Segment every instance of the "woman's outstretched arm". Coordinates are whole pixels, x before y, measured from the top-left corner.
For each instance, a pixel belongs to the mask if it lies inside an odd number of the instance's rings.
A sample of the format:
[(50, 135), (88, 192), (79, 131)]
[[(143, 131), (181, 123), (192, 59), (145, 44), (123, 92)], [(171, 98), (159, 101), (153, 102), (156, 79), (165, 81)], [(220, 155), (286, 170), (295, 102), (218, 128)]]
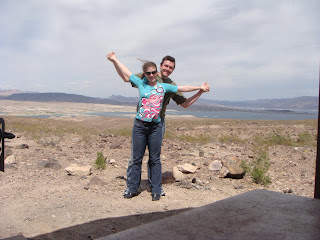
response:
[(119, 75), (125, 82), (129, 82), (129, 79), (132, 74), (127, 67), (120, 62), (117, 58), (114, 52), (109, 52), (106, 57), (114, 64), (115, 68)]

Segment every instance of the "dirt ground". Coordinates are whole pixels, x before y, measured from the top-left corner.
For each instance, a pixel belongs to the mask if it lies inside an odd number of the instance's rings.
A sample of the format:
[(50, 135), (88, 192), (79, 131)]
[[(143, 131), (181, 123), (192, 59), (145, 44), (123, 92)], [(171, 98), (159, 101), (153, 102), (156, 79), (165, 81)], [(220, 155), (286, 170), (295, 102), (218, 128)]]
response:
[[(144, 159), (140, 194), (132, 199), (124, 199), (122, 194), (126, 186), (126, 168), (130, 154), (131, 138), (126, 132), (130, 132), (133, 122), (133, 118), (89, 117), (72, 117), (44, 119), (36, 118), (22, 118), (11, 116), (2, 116), (6, 122), (6, 130), (15, 134), (16, 138), (5, 141), (7, 149), (15, 158), (15, 162), (6, 165), (4, 173), (0, 171), (0, 239), (21, 234), (29, 239), (94, 239), (175, 214), (188, 209), (198, 207), (255, 189), (264, 189), (313, 198), (316, 151), (315, 140), (313, 144), (296, 146), (274, 145), (267, 149), (271, 164), (268, 173), (272, 182), (269, 186), (257, 185), (247, 173), (243, 179), (220, 178), (218, 172), (209, 170), (208, 166), (212, 161), (235, 157), (245, 161), (251, 161), (255, 156), (253, 141), (238, 141), (256, 136), (264, 137), (277, 133), (296, 139), (299, 134), (306, 133), (316, 136), (317, 131), (316, 120), (292, 121), (255, 121), (192, 119), (188, 118), (180, 120), (168, 118), (166, 122), (166, 137), (163, 143), (161, 159), (163, 172), (172, 172), (173, 166), (185, 163), (195, 164), (198, 168), (194, 174), (186, 174), (185, 181), (163, 184), (166, 195), (158, 201), (152, 201), (147, 182), (147, 155)], [(55, 125), (57, 130), (62, 126), (74, 127), (77, 131), (66, 133), (62, 137), (47, 136), (44, 130), (41, 137), (31, 139), (27, 132), (21, 126), (30, 126), (30, 124), (51, 128)], [(80, 166), (92, 166), (92, 174), (87, 176), (71, 176), (64, 169), (74, 163)], [(105, 170), (96, 169), (93, 164), (97, 156), (97, 152), (102, 152), (108, 162)], [(55, 161), (61, 165), (60, 169), (42, 167), (43, 161)], [(84, 140), (81, 127), (91, 129), (92, 138)], [(210, 141), (201, 141), (201, 136), (211, 136)]]

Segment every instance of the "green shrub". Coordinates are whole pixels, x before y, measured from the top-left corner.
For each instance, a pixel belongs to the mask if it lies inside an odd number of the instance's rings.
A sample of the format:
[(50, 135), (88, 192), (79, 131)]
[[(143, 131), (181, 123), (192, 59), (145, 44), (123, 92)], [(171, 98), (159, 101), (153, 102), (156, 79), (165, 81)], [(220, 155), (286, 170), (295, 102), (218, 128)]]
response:
[(247, 140), (239, 138), (240, 137), (234, 136), (230, 135), (232, 136), (222, 136), (218, 138), (218, 141), (222, 143), (243, 143), (247, 142)]
[(313, 135), (308, 132), (304, 132), (299, 134), (298, 135), (297, 143), (300, 145), (316, 145), (316, 141), (315, 140), (316, 138), (312, 136)]
[(95, 167), (98, 169), (105, 169), (106, 167), (105, 157), (104, 157), (102, 152), (97, 152), (97, 158), (94, 163)]
[(251, 162), (250, 163), (242, 162), (241, 165), (242, 168), (251, 175), (255, 183), (265, 185), (267, 185), (271, 183), (271, 179), (267, 174), (268, 171), (270, 166), (269, 157), (267, 153), (265, 152), (260, 152), (258, 156)]
[(125, 128), (113, 129), (107, 129), (106, 132), (109, 132), (107, 133), (112, 134), (116, 136), (122, 136), (131, 137), (132, 135), (132, 128), (126, 127)]
[(196, 136), (188, 135), (179, 136), (178, 138), (179, 140), (188, 142), (193, 143), (198, 143), (205, 144), (210, 142), (211, 141), (211, 137), (204, 134), (200, 134)]
[(257, 145), (264, 145), (268, 146), (281, 145), (290, 146), (294, 146), (295, 144), (294, 140), (291, 139), (290, 136), (286, 135), (288, 136), (277, 134), (273, 134), (268, 136), (267, 136), (264, 138), (258, 135), (255, 136), (254, 141)]

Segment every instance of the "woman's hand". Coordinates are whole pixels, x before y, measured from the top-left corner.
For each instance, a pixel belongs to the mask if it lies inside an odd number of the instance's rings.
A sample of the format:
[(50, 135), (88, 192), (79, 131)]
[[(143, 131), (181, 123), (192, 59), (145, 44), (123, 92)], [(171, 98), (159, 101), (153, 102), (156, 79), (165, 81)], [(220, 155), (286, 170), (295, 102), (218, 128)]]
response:
[(109, 52), (106, 57), (108, 57), (106, 58), (112, 62), (116, 60), (116, 56), (114, 52)]

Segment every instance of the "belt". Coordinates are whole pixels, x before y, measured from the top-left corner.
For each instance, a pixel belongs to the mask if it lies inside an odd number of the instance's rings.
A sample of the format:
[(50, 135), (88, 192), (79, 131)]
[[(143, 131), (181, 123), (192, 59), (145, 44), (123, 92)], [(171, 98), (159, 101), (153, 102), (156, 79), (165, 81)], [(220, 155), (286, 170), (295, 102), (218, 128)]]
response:
[(143, 121), (141, 120), (136, 118), (137, 121), (145, 125), (146, 126), (150, 126), (155, 124), (155, 122), (151, 121), (153, 122), (149, 122)]

